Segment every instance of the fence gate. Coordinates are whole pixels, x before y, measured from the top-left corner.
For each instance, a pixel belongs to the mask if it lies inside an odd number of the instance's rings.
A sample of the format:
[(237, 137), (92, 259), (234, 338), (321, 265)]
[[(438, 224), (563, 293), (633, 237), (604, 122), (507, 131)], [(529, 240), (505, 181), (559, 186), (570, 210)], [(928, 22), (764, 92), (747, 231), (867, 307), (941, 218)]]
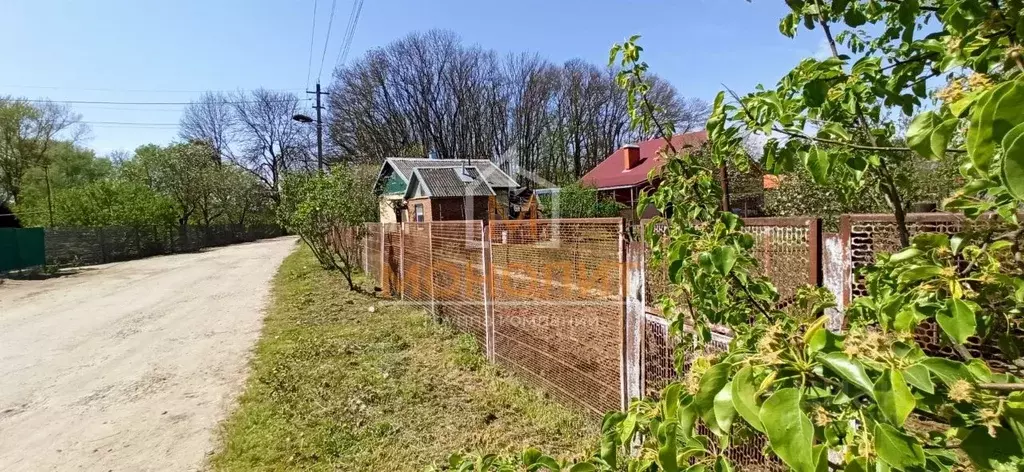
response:
[(44, 266), (45, 262), (45, 238), (43, 228), (0, 228), (0, 273), (34, 267)]

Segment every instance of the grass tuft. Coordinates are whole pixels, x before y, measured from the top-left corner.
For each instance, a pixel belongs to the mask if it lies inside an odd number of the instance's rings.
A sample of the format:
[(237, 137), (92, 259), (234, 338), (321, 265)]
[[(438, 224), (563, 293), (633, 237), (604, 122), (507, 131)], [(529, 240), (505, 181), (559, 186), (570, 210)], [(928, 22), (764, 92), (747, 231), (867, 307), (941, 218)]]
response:
[(348, 291), (341, 275), (321, 270), (310, 250), (302, 245), (283, 262), (273, 282), (272, 299), (251, 367), (251, 372), (237, 409), (222, 426), (221, 449), (210, 461), (215, 470), (422, 470), (429, 465), (442, 463), (450, 452), (483, 450), (517, 453), (527, 446), (537, 446), (547, 453), (577, 458), (596, 444), (598, 420), (554, 402), (488, 363), (473, 338), (436, 324), (421, 310), (390, 304), (367, 295)]

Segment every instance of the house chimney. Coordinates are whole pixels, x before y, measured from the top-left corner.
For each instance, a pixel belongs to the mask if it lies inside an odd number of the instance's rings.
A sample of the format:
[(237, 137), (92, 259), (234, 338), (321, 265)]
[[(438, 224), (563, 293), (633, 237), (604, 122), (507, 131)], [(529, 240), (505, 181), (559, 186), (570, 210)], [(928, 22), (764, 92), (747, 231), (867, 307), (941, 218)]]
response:
[(640, 147), (634, 144), (623, 146), (624, 154), (624, 170), (630, 170), (638, 165), (640, 158)]

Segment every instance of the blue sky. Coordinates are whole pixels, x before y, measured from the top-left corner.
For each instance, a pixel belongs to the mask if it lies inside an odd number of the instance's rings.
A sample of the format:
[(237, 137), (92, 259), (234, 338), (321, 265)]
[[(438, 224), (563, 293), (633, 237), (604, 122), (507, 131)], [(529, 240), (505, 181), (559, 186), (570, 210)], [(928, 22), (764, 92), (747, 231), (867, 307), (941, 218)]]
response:
[[(186, 102), (205, 90), (231, 90), (261, 87), (301, 92), (306, 83), (313, 0), (185, 0), (165, 1), (113, 0), (5, 0), (0, 12), (5, 20), (0, 32), (0, 94), (59, 100), (136, 102)], [(803, 57), (820, 53), (823, 43), (817, 34), (805, 32), (792, 40), (779, 35), (777, 25), (786, 8), (782, 0), (681, 0), (645, 1), (581, 0), (365, 0), (349, 57), (356, 58), (369, 49), (383, 45), (410, 32), (437, 28), (453, 30), (469, 43), (503, 52), (533, 51), (557, 63), (576, 57), (604, 64), (611, 44), (640, 33), (651, 70), (670, 80), (683, 94), (710, 100), (723, 84), (742, 92), (759, 83), (773, 83)], [(85, 144), (103, 154), (152, 142), (167, 143), (174, 139), (181, 106), (74, 105), (93, 130)], [(333, 29), (327, 51), (322, 81), (327, 85), (340, 45), (353, 0), (337, 0)], [(315, 80), (328, 23), (331, 0), (319, 0), (312, 76)], [(158, 123), (162, 125), (108, 125), (95, 122)]]

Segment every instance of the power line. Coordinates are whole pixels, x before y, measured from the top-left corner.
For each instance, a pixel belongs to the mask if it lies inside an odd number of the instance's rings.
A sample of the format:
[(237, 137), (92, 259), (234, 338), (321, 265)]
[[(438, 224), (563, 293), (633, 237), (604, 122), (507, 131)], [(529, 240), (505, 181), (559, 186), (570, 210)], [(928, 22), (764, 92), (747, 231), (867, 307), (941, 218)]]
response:
[(311, 69), (313, 54), (313, 50), (315, 35), (316, 17), (318, 0), (314, 0), (311, 31), (310, 40), (308, 61), (307, 70), (306, 89), (308, 89), (311, 73)]
[(346, 28), (346, 33), (338, 55), (335, 62), (336, 66), (343, 66), (346, 61), (354, 37), (355, 29), (358, 23), (363, 5), (363, 0), (354, 0), (353, 5), (348, 24)]
[[(212, 89), (200, 90), (166, 89), (128, 89), (106, 88), (93, 88), (54, 86), (24, 85), (4, 85), (0, 84), (0, 88), (44, 89), (47, 90), (63, 90), (86, 91), (108, 92), (129, 93), (194, 93), (217, 92), (230, 92), (230, 90), (210, 90)], [(268, 89), (272, 91), (286, 92), (287, 91), (298, 92), (303, 90), (297, 89)]]
[(134, 125), (157, 126), (179, 126), (179, 123), (163, 123), (141, 122), (129, 122), (107, 121), (82, 121), (80, 122), (85, 124), (106, 125)]
[[(94, 101), (72, 100), (27, 99), (21, 101), (32, 103), (50, 103), (73, 104), (113, 105), (132, 105), (143, 106), (158, 105), (162, 106), (175, 105), (189, 105), (194, 102), (131, 102), (109, 101)], [(264, 101), (244, 100), (246, 101), (228, 101), (220, 103), (231, 104), (258, 103)], [(281, 100), (267, 100), (267, 102), (288, 102), (292, 99), (283, 99)], [(300, 101), (308, 101), (311, 99), (297, 99)]]
[(327, 48), (328, 46), (331, 33), (337, 0), (332, 0), (331, 12), (330, 14), (327, 32), (324, 44), (322, 55), (321, 62), (318, 74), (318, 78), (317, 82), (319, 83), (322, 76), (323, 65), (325, 60)]

